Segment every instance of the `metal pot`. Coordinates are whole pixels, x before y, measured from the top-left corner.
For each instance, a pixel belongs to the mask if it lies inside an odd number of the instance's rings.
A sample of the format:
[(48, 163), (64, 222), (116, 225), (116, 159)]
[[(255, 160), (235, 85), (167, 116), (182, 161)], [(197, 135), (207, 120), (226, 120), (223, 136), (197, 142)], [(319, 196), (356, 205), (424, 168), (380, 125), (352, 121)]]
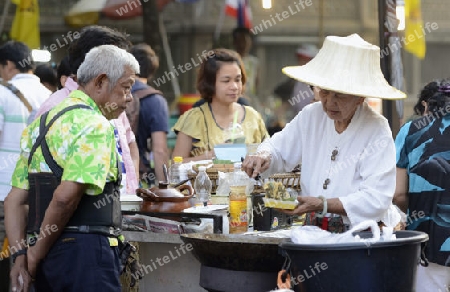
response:
[[(144, 200), (141, 207), (142, 212), (157, 212), (170, 213), (179, 213), (186, 209), (190, 207), (189, 199), (194, 195), (194, 189), (189, 185), (182, 185), (177, 188), (169, 188), (167, 183), (159, 182), (159, 188), (155, 187), (148, 189), (144, 189), (140, 188), (136, 190), (136, 194)], [(186, 189), (189, 192), (186, 195), (181, 192)]]
[(284, 264), (284, 258), (278, 252), (278, 245), (282, 242), (288, 240), (285, 238), (277, 238), (246, 235), (230, 234), (203, 234), (194, 233), (190, 234), (181, 234), (180, 236), (183, 242), (187, 244), (191, 244), (193, 248), (192, 253), (202, 265), (221, 269), (237, 271), (264, 272), (278, 272)]

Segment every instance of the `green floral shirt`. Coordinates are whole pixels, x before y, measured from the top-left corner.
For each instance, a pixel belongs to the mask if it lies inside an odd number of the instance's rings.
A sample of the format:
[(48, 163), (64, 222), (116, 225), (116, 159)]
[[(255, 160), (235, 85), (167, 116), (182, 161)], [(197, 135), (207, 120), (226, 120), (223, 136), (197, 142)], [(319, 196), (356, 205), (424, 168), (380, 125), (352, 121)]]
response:
[[(96, 195), (101, 193), (106, 182), (115, 181), (118, 175), (117, 162), (117, 153), (115, 145), (114, 129), (110, 122), (103, 116), (99, 108), (91, 98), (81, 91), (76, 90), (71, 92), (68, 98), (51, 110), (47, 118), (47, 123), (61, 110), (71, 105), (82, 104), (90, 106), (94, 110), (86, 109), (74, 109), (65, 113), (55, 121), (48, 131), (46, 138), (51, 154), (57, 163), (64, 169), (62, 177), (62, 181), (71, 181), (89, 185), (86, 193), (90, 195)], [(28, 168), (28, 159), (31, 149), (39, 134), (39, 127), (40, 119), (37, 119), (23, 131), (21, 139), (21, 153), (12, 177), (12, 186), (23, 189), (29, 190), (28, 173), (52, 172), (45, 162), (40, 146), (38, 147), (32, 159), (30, 166)]]

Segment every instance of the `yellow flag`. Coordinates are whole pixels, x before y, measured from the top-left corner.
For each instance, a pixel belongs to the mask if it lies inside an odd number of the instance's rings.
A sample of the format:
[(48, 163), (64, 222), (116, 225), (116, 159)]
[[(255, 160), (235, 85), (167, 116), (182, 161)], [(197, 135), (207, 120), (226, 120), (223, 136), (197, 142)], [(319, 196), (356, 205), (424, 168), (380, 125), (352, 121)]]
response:
[(423, 28), (423, 23), (421, 13), (421, 0), (405, 0), (405, 47), (404, 45), (405, 50), (413, 54), (420, 59), (424, 59), (426, 51), (425, 35), (425, 31)]
[(20, 41), (26, 43), (30, 49), (36, 49), (40, 47), (40, 41), (39, 18), (39, 11), (38, 0), (12, 0), (13, 3), (17, 4), (16, 12), (15, 16), (10, 33), (10, 37), (14, 40)]

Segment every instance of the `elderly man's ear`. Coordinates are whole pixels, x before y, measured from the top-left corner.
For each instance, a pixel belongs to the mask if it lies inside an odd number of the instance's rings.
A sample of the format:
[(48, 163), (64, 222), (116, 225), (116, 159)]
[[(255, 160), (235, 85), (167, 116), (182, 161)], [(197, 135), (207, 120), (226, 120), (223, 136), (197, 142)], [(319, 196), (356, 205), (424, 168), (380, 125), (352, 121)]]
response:
[(95, 88), (99, 90), (103, 89), (103, 87), (108, 86), (109, 82), (109, 80), (106, 74), (99, 74), (94, 80), (94, 84)]

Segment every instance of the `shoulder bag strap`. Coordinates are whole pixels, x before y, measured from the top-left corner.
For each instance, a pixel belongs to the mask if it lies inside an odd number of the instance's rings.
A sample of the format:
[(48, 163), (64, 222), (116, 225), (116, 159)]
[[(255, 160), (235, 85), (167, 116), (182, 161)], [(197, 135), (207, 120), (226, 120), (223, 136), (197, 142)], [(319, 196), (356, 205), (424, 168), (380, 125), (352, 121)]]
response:
[(28, 165), (30, 165), (33, 156), (35, 151), (36, 151), (37, 147), (41, 146), (42, 153), (46, 162), (52, 171), (58, 178), (62, 178), (63, 169), (59, 166), (50, 153), (50, 152), (45, 136), (49, 129), (58, 118), (65, 113), (71, 110), (79, 108), (92, 109), (90, 106), (80, 104), (76, 105), (70, 106), (64, 109), (59, 112), (51, 119), (47, 125), (45, 125), (46, 120), (49, 112), (47, 112), (41, 116), (40, 120), (39, 135), (36, 140), (30, 152), (28, 160)]
[(19, 89), (12, 84), (8, 82), (2, 81), (1, 84), (7, 88), (18, 97), (25, 106), (30, 113), (31, 113), (32, 109), (33, 109), (31, 105), (25, 97), (20, 91)]
[(150, 97), (156, 94), (162, 95), (162, 92), (153, 88), (154, 87), (148, 86), (148, 87), (136, 91), (132, 94), (134, 98), (141, 99), (145, 97)]

